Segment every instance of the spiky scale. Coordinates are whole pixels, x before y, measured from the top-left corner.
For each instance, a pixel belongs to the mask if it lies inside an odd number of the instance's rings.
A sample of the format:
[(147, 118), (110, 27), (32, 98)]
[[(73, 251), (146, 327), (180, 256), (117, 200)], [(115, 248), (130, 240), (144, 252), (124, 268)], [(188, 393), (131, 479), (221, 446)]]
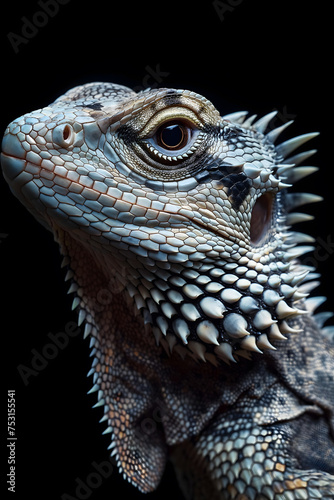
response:
[(188, 346), (189, 348), (197, 358), (205, 362), (206, 362), (205, 354), (206, 350), (203, 344), (198, 343), (200, 342), (193, 341), (189, 341)]
[(166, 317), (170, 319), (173, 316), (177, 314), (175, 309), (170, 302), (163, 302), (161, 305), (162, 312), (163, 312)]
[[(116, 449), (115, 447), (111, 453), (110, 452), (110, 457), (116, 457), (117, 460), (118, 454), (117, 447)], [(121, 471), (121, 466), (120, 469)], [(109, 447), (108, 448), (109, 450)]]
[(293, 243), (291, 244), (308, 243), (313, 243), (316, 241), (315, 238), (307, 234), (295, 231), (290, 231), (287, 241), (291, 241)]
[(293, 296), (293, 294), (298, 290), (296, 289), (298, 288), (287, 285), (284, 283), (280, 286), (280, 291), (284, 296), (287, 300), (288, 299)]
[[(109, 450), (117, 449), (117, 445), (115, 441), (112, 441), (107, 448)], [(112, 452), (114, 453), (111, 453), (111, 457), (112, 456), (116, 453)]]
[(228, 285), (232, 285), (233, 284), (238, 280), (238, 276), (237, 276), (234, 274), (227, 273), (222, 276), (222, 280), (224, 284)]
[(244, 317), (239, 314), (235, 313), (230, 313), (232, 314), (227, 315), (223, 321), (223, 325), (226, 332), (230, 337), (235, 338), (241, 338), (250, 334), (247, 330), (248, 324)]
[(310, 175), (311, 175), (319, 170), (318, 167), (308, 166), (310, 167), (304, 166), (300, 167), (295, 167), (287, 172), (285, 175), (288, 181), (289, 182), (293, 184), (297, 182)]
[(254, 121), (256, 120), (257, 116), (256, 114), (255, 114), (248, 117), (242, 122), (242, 126), (245, 128), (251, 128), (251, 125), (252, 127)]
[(182, 314), (186, 320), (191, 321), (196, 321), (200, 316), (200, 314), (198, 310), (193, 304), (189, 303), (183, 303), (180, 309)]
[(280, 330), (283, 334), (286, 333), (298, 333), (302, 332), (302, 329), (298, 328), (291, 327), (287, 322), (288, 321), (284, 320), (280, 323)]
[(73, 283), (72, 283), (67, 293), (70, 294), (75, 292), (79, 289), (78, 288), (77, 284)]
[(92, 331), (92, 325), (88, 323), (86, 323), (85, 326), (84, 335), (84, 339), (85, 339), (89, 336)]
[(265, 115), (258, 120), (254, 123), (253, 123), (252, 127), (256, 129), (258, 132), (263, 133), (264, 133), (268, 126), (271, 120), (277, 115), (278, 111), (275, 110)]
[(68, 270), (66, 274), (64, 279), (66, 280), (64, 281), (67, 281), (73, 278), (74, 276), (74, 274), (72, 270)]
[(233, 350), (230, 344), (226, 343), (222, 343), (218, 345), (220, 346), (214, 347), (214, 351), (218, 357), (229, 364), (230, 362), (235, 363), (237, 362), (233, 356)]
[(178, 318), (173, 321), (173, 326), (174, 330), (176, 333), (181, 339), (184, 344), (187, 344), (187, 338), (188, 338), (190, 334), (190, 330), (188, 325), (187, 322), (180, 318)]
[(94, 409), (99, 407), (104, 406), (105, 402), (106, 401), (102, 398), (95, 404), (94, 404), (92, 408)]
[(307, 278), (309, 274), (309, 270), (305, 270), (307, 271), (303, 271), (300, 273), (296, 273), (293, 277), (290, 283), (293, 286), (299, 285), (301, 283)]
[(309, 133), (301, 135), (285, 141), (277, 146), (276, 145), (276, 150), (278, 154), (282, 156), (283, 158), (287, 158), (289, 154), (299, 147), (301, 146), (306, 142), (318, 136), (319, 135), (318, 131), (313, 133)]
[(267, 305), (271, 307), (277, 304), (284, 298), (280, 296), (279, 293), (273, 290), (269, 289), (268, 289), (263, 292), (263, 300), (265, 303)]
[(308, 214), (297, 212), (293, 212), (286, 215), (286, 222), (288, 226), (313, 220), (314, 218), (313, 216)]
[(238, 111), (240, 112), (236, 112), (224, 115), (222, 118), (225, 120), (230, 121), (236, 123), (241, 123), (243, 122), (245, 117), (248, 113), (247, 111)]
[(294, 164), (296, 166), (300, 165), (302, 163), (308, 159), (312, 156), (317, 153), (317, 150), (315, 149), (311, 149), (313, 150), (304, 151), (296, 154), (288, 158), (289, 162)]
[(206, 352), (205, 355), (206, 360), (210, 362), (213, 366), (218, 367), (219, 365), (219, 361), (216, 355), (212, 353)]
[(208, 317), (213, 318), (223, 318), (224, 314), (227, 309), (226, 308), (222, 303), (222, 302), (215, 298), (211, 297), (204, 297), (200, 302), (200, 306), (203, 311)]
[(152, 326), (152, 332), (154, 336), (155, 340), (157, 346), (159, 346), (161, 339), (162, 341), (163, 335), (160, 328), (154, 326), (153, 328)]
[(270, 343), (267, 335), (266, 334), (262, 334), (258, 337), (257, 342), (257, 347), (263, 350), (276, 350), (276, 348)]
[(299, 288), (310, 285), (311, 286), (312, 286), (311, 290), (319, 285), (320, 283), (321, 282), (317, 281), (320, 277), (320, 274), (318, 273), (312, 272), (311, 268), (309, 269), (308, 267), (308, 273), (302, 284)]
[(323, 201), (323, 197), (321, 196), (309, 193), (304, 193), (300, 192), (298, 193), (292, 193), (285, 195), (287, 196), (286, 200), (287, 202), (287, 208), (290, 212), (290, 210), (303, 205)]
[(158, 304), (163, 300), (164, 300), (164, 296), (159, 290), (154, 288), (154, 289), (151, 290), (151, 296), (154, 301)]
[(172, 303), (178, 304), (182, 302), (183, 300), (183, 295), (178, 292), (174, 290), (168, 290), (167, 293), (167, 295), (169, 299)]
[(146, 303), (149, 310), (150, 314), (155, 313), (157, 313), (159, 310), (156, 304), (152, 299), (148, 299)]
[(295, 168), (294, 165), (295, 164), (280, 164), (280, 165), (277, 170), (277, 174), (285, 180), (287, 180), (288, 173), (293, 169)]
[(334, 315), (331, 311), (324, 311), (326, 312), (321, 312), (313, 315), (313, 318), (319, 328), (322, 328), (328, 319), (332, 318)]
[(291, 120), (276, 128), (270, 131), (266, 134), (266, 138), (273, 143), (274, 143), (282, 132), (293, 123), (293, 120)]
[(325, 336), (333, 342), (334, 338), (334, 326), (330, 326), (326, 327), (323, 327), (321, 331), (324, 336)]
[(267, 310), (259, 310), (254, 317), (253, 322), (254, 326), (260, 330), (266, 329), (276, 322), (272, 317), (270, 312)]
[(217, 329), (212, 322), (208, 321), (209, 320), (204, 320), (199, 323), (196, 329), (196, 332), (198, 336), (203, 342), (213, 344), (219, 345), (218, 340), (219, 333)]
[(80, 303), (80, 299), (79, 297), (75, 297), (72, 304), (72, 310), (74, 310), (78, 307)]
[(330, 319), (334, 314), (333, 312), (322, 312), (315, 314), (313, 317), (319, 328), (322, 328), (328, 319)]
[(187, 297), (191, 299), (195, 299), (201, 295), (203, 294), (203, 292), (198, 286), (191, 284), (187, 285), (184, 285), (182, 288), (183, 291)]
[(142, 296), (138, 294), (137, 293), (134, 297), (135, 302), (137, 310), (139, 311), (139, 310), (144, 308), (146, 304)]
[(168, 334), (167, 333), (168, 327), (168, 323), (164, 317), (163, 316), (159, 316), (156, 318), (156, 322), (158, 326), (163, 334), (164, 335)]
[(285, 182), (281, 181), (279, 181), (278, 184), (278, 186), (280, 190), (292, 187), (292, 184), (290, 183)]
[(236, 290), (234, 289), (225, 288), (221, 293), (221, 297), (224, 302), (229, 303), (233, 303), (238, 301), (242, 296), (242, 294)]
[(254, 336), (250, 335), (250, 336), (243, 338), (240, 343), (240, 347), (243, 349), (255, 352), (262, 354), (262, 352), (257, 345), (256, 341)]
[(305, 305), (307, 310), (312, 313), (326, 301), (328, 299), (324, 296), (318, 296), (316, 297), (311, 297), (305, 300)]
[(238, 279), (235, 285), (238, 289), (243, 290), (247, 290), (251, 284), (251, 281), (247, 279)]
[(63, 268), (69, 265), (70, 263), (70, 259), (68, 255), (65, 255), (62, 260), (61, 264), (61, 268)]
[(271, 325), (269, 329), (269, 335), (270, 339), (275, 340), (287, 340), (287, 337), (284, 336), (281, 331), (277, 324), (276, 323), (272, 325)]
[(239, 305), (241, 311), (247, 314), (253, 313), (260, 309), (260, 306), (257, 300), (252, 297), (248, 296), (244, 296), (246, 297), (241, 298)]
[(283, 319), (289, 317), (298, 313), (297, 309), (293, 308), (292, 308), (283, 300), (277, 304), (275, 311), (276, 311), (276, 314), (279, 319)]
[(261, 169), (257, 167), (252, 165), (253, 164), (248, 164), (246, 163), (243, 167), (243, 171), (247, 177), (251, 179), (255, 179), (260, 175), (261, 171)]
[(173, 349), (177, 342), (177, 338), (173, 335), (168, 333), (166, 336), (166, 340), (168, 344), (170, 351), (171, 354), (173, 351)]
[(307, 298), (309, 294), (308, 293), (304, 293), (297, 289), (292, 296), (293, 301), (296, 302), (302, 299)]
[(100, 388), (101, 387), (97, 384), (95, 384), (87, 393), (87, 394), (91, 394), (98, 391)]
[(78, 326), (82, 326), (81, 325), (84, 321), (86, 317), (86, 315), (85, 311), (81, 309), (79, 312), (78, 321)]
[(298, 258), (307, 253), (313, 252), (315, 249), (315, 247), (310, 245), (301, 245), (288, 250), (285, 254), (285, 260), (289, 260)]

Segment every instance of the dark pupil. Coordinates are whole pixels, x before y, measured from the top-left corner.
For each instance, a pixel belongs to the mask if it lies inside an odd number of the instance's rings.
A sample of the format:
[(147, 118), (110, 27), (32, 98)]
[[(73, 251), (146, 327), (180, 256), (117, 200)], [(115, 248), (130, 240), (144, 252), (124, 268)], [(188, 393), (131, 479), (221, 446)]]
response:
[(159, 141), (161, 146), (167, 149), (175, 149), (183, 147), (183, 143), (185, 138), (185, 134), (184, 127), (179, 124), (172, 124), (167, 126), (161, 127), (160, 132), (158, 136)]

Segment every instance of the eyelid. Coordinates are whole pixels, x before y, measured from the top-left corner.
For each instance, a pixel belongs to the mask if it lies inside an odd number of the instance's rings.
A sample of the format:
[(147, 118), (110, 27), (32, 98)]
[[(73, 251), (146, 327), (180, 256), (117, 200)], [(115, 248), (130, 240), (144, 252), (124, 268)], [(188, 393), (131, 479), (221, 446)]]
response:
[(194, 129), (202, 127), (202, 124), (194, 112), (189, 109), (184, 107), (179, 106), (177, 107), (171, 107), (167, 109), (160, 111), (153, 116), (144, 127), (141, 131), (139, 135), (139, 139), (144, 139), (149, 138), (153, 136), (160, 126), (170, 121), (179, 120), (184, 121), (187, 126)]
[(202, 133), (198, 129), (194, 129), (193, 136), (190, 143), (189, 143), (182, 148), (178, 150), (172, 151), (165, 149), (159, 146), (154, 140), (154, 136), (146, 139), (142, 142), (146, 143), (146, 147), (151, 157), (156, 160), (160, 162), (164, 163), (170, 167), (174, 167), (184, 160), (190, 157), (197, 149), (202, 139)]

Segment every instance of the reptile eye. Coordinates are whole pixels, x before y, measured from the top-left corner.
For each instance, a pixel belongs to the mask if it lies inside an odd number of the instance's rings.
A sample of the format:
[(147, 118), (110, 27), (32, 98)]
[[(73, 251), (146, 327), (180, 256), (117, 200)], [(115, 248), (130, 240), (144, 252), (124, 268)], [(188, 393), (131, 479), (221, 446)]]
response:
[(181, 118), (173, 118), (165, 121), (158, 126), (148, 137), (145, 142), (150, 154), (154, 159), (158, 159), (159, 162), (173, 167), (177, 165), (192, 154), (200, 143), (202, 136), (201, 132), (192, 121)]
[(191, 138), (191, 129), (184, 124), (180, 122), (170, 122), (159, 127), (155, 135), (156, 142), (160, 147), (165, 149), (169, 151), (176, 151), (181, 149), (185, 147), (188, 143)]
[(269, 193), (265, 193), (258, 198), (255, 203), (252, 211), (250, 225), (250, 239), (252, 244), (255, 245), (259, 244), (265, 237), (271, 225), (272, 217), (273, 197)]

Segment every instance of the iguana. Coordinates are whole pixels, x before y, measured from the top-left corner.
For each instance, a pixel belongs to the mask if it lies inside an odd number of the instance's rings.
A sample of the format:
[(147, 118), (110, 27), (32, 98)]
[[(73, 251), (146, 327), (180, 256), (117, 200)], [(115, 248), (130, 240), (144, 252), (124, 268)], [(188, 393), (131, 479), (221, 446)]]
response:
[(47, 107), (19, 117), (8, 126), (2, 144), (2, 171), (14, 194), (45, 227), (52, 231), (61, 251), (75, 297), (73, 303), (91, 341), (93, 388), (104, 411), (105, 433), (111, 433), (110, 450), (125, 478), (144, 493), (156, 489), (168, 459), (173, 462), (185, 499), (263, 500), (334, 499), (334, 352), (331, 327), (322, 328), (330, 313), (313, 314), (322, 299), (306, 297), (316, 284), (314, 273), (298, 259), (311, 248), (312, 237), (291, 230), (292, 225), (310, 218), (294, 207), (320, 200), (320, 196), (286, 191), (290, 185), (315, 171), (316, 167), (300, 166), (315, 151), (294, 151), (317, 134), (305, 134), (275, 145), (278, 137), (290, 122), (275, 128), (270, 126), (274, 111), (259, 119), (242, 111), (222, 116), (210, 101), (192, 91), (161, 88), (135, 92), (121, 85), (99, 82), (73, 88)]

